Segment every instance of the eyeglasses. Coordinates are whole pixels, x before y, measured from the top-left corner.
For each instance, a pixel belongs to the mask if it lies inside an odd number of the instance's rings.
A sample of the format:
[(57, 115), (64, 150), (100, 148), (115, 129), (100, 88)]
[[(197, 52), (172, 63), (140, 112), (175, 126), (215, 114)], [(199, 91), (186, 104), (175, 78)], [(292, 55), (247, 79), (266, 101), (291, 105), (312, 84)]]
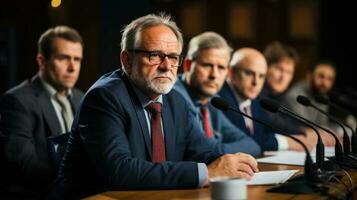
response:
[(166, 54), (162, 52), (158, 51), (149, 51), (138, 49), (129, 49), (126, 51), (137, 53), (142, 53), (147, 54), (149, 58), (149, 62), (154, 65), (160, 64), (164, 61), (165, 57), (167, 57), (171, 66), (176, 67), (178, 67), (182, 65), (183, 57), (183, 55), (175, 54)]

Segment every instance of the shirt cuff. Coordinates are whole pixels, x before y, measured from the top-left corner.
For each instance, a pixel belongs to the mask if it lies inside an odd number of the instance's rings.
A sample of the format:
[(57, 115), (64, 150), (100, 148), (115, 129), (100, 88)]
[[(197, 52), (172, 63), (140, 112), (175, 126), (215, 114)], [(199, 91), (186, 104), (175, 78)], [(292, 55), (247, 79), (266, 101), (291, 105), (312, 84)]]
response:
[(289, 147), (287, 138), (285, 137), (287, 136), (283, 136), (281, 135), (275, 134), (275, 138), (277, 139), (278, 146), (278, 150), (288, 150)]
[(198, 187), (204, 187), (205, 184), (208, 177), (208, 169), (205, 163), (197, 163), (198, 167), (198, 174), (199, 182)]

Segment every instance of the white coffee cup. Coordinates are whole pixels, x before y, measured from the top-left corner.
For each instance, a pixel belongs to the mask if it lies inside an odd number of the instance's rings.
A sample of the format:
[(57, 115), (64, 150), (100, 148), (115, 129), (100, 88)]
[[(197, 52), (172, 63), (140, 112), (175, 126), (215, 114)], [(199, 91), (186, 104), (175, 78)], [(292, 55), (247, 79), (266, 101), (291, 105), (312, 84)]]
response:
[(217, 177), (210, 179), (210, 184), (211, 198), (215, 200), (242, 200), (247, 199), (247, 182), (245, 179), (239, 178), (227, 177), (223, 176), (221, 177)]

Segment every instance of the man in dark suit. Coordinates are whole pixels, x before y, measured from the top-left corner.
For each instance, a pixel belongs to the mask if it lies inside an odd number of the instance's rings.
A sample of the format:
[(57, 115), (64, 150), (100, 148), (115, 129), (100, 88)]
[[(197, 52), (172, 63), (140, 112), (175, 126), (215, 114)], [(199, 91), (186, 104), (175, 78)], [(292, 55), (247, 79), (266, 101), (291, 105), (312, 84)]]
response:
[[(298, 55), (295, 49), (285, 44), (275, 41), (268, 45), (264, 50), (264, 55), (266, 59), (268, 67), (266, 78), (262, 91), (260, 93), (258, 98), (269, 98), (274, 100), (278, 102), (283, 106), (287, 106), (288, 104), (287, 96), (286, 95), (294, 76), (298, 62)], [(305, 132), (306, 128), (300, 123), (295, 120), (286, 117), (286, 115), (279, 113), (272, 113), (268, 111), (264, 111), (267, 117), (267, 121), (272, 125), (281, 129), (289, 133), (296, 134), (300, 134)]]
[(67, 150), (54, 187), (48, 198), (68, 199), (81, 197), (106, 190), (151, 189), (192, 188), (207, 185), (210, 177), (221, 176), (232, 176), (250, 178), (257, 170), (257, 164), (254, 158), (244, 153), (221, 155), (214, 151), (214, 145), (205, 139), (186, 102), (180, 94), (171, 90), (175, 82), (177, 70), (182, 62), (181, 52), (183, 45), (182, 36), (176, 25), (168, 16), (147, 15), (134, 20), (124, 28), (121, 44), (122, 51), (120, 55), (123, 70), (118, 70), (103, 76), (93, 85), (85, 95), (75, 118)]
[[(301, 108), (300, 105), (291, 105), (295, 102), (297, 104), (296, 98), (297, 94), (293, 95), (293, 98), (292, 98), (290, 85), (293, 79), (296, 69), (298, 61), (298, 55), (294, 48), (288, 45), (278, 42), (273, 42), (266, 47), (264, 51), (264, 55), (267, 61), (268, 69), (266, 77), (266, 81), (261, 93), (259, 94), (259, 98), (270, 98), (277, 101), (284, 106), (297, 111)], [(291, 134), (304, 134), (312, 138), (311, 141), (316, 141), (317, 137), (313, 130), (294, 120), (281, 113), (272, 113), (265, 110), (265, 114), (269, 123), (274, 126)], [(328, 146), (334, 145), (334, 138), (329, 134), (319, 131), (325, 145)], [(297, 113), (306, 118), (310, 118), (315, 115), (306, 114), (297, 112)], [(311, 111), (315, 111), (312, 108)]]
[[(249, 115), (262, 120), (267, 119), (263, 111), (259, 104), (255, 99), (262, 89), (267, 71), (267, 64), (263, 55), (257, 50), (250, 48), (243, 48), (236, 51), (233, 55), (230, 63), (231, 69), (230, 67), (229, 77), (227, 82), (219, 93), (223, 97), (233, 106), (239, 109)], [(285, 136), (275, 135), (273, 131), (264, 126), (242, 116), (234, 112), (225, 112), (226, 116), (237, 126), (246, 131), (247, 134), (252, 136), (260, 145), (263, 150), (280, 150), (285, 149), (298, 150), (302, 150), (301, 146), (291, 139)], [(313, 147), (314, 143), (310, 141), (303, 135), (300, 135), (295, 137), (297, 137), (305, 142), (309, 147)]]
[(228, 71), (231, 49), (223, 37), (216, 33), (212, 32), (206, 32), (196, 36), (190, 40), (187, 55), (183, 63), (184, 74), (179, 77), (175, 84), (174, 89), (181, 93), (191, 106), (192, 111), (201, 124), (207, 139), (217, 143), (218, 151), (224, 153), (234, 153), (241, 152), (250, 154), (254, 156), (259, 156), (261, 152), (258, 144), (251, 138), (233, 124), (230, 121), (221, 111), (212, 106), (209, 102), (211, 98), (221, 89), (226, 78)]
[(2, 199), (39, 199), (47, 191), (50, 184), (54, 179), (56, 174), (51, 162), (46, 140), (48, 136), (53, 136), (68, 132), (72, 122), (74, 113), (83, 94), (77, 89), (73, 88), (78, 78), (81, 64), (83, 47), (82, 39), (76, 30), (63, 26), (57, 26), (46, 31), (39, 39), (38, 46), (37, 62), (39, 66), (39, 73), (32, 78), (9, 90), (1, 97), (0, 104), (0, 131), (3, 135), (1, 149), (1, 154), (4, 160), (1, 166), (1, 194)]

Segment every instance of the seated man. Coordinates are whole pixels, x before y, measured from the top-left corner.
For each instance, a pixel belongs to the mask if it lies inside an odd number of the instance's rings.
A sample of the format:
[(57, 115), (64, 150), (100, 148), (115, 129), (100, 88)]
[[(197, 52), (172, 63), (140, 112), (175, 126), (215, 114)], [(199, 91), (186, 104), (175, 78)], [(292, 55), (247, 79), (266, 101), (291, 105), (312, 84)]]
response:
[[(298, 55), (296, 51), (291, 47), (285, 44), (278, 42), (273, 42), (266, 47), (264, 51), (264, 55), (267, 61), (268, 65), (268, 69), (266, 77), (266, 81), (262, 91), (259, 95), (260, 98), (270, 98), (275, 100), (285, 107), (289, 107), (290, 101), (288, 97), (289, 87), (293, 79), (296, 69), (298, 61)], [(265, 116), (267, 117), (267, 121), (273, 126), (292, 134), (303, 134), (308, 136), (311, 141), (317, 141), (317, 136), (311, 128), (307, 127), (303, 124), (281, 113), (272, 113), (265, 110)], [(328, 146), (334, 145), (334, 139), (329, 134), (319, 131), (325, 145)], [(292, 100), (296, 102), (296, 98)]]
[(123, 70), (118, 70), (103, 76), (88, 90), (84, 97), (74, 121), (71, 135), (63, 162), (60, 168), (58, 177), (49, 197), (51, 199), (73, 199), (108, 190), (149, 189), (192, 188), (207, 185), (209, 178), (217, 176), (229, 176), (249, 178), (258, 170), (256, 160), (251, 156), (243, 153), (222, 155), (214, 151), (215, 146), (205, 138), (187, 103), (179, 93), (171, 90), (176, 80), (177, 69), (181, 64), (183, 58), (181, 54), (183, 43), (182, 35), (174, 22), (167, 16), (159, 16), (150, 14), (133, 21), (124, 28), (121, 44), (121, 52), (120, 56)]
[(183, 64), (184, 70), (184, 75), (180, 76), (175, 85), (174, 88), (184, 96), (191, 106), (193, 112), (202, 125), (208, 139), (218, 143), (219, 152), (228, 153), (244, 152), (256, 156), (260, 156), (260, 148), (257, 143), (229, 121), (221, 111), (212, 106), (209, 102), (211, 97), (213, 97), (222, 87), (228, 72), (228, 66), (230, 57), (231, 49), (226, 42), (224, 38), (217, 34), (212, 32), (206, 32), (191, 39), (188, 48), (188, 54)]
[[(233, 106), (239, 109), (243, 112), (258, 119), (266, 121), (266, 117), (263, 110), (256, 99), (260, 92), (263, 86), (267, 72), (267, 64), (263, 54), (256, 50), (251, 48), (243, 48), (234, 52), (230, 65), (231, 66), (227, 83), (222, 89), (219, 94), (229, 102)], [(226, 116), (237, 126), (244, 130), (259, 143), (263, 151), (272, 150), (290, 149), (293, 150), (302, 150), (303, 147), (290, 138), (283, 136), (274, 134), (274, 131), (262, 125), (240, 115), (234, 112), (225, 112)], [(311, 148), (315, 145), (316, 141), (309, 141), (304, 135), (299, 135), (298, 138), (304, 141), (307, 146)]]
[(30, 80), (26, 80), (19, 85), (6, 92), (2, 97), (0, 103), (0, 131), (3, 135), (3, 141), (1, 145), (1, 156), (5, 160), (1, 164), (2, 169), (0, 178), (3, 186), (0, 189), (0, 199), (40, 199), (56, 176), (56, 172), (52, 165), (47, 147), (47, 137), (56, 135), (68, 132), (72, 122), (74, 113), (83, 94), (78, 89), (73, 88), (78, 78), (81, 65), (83, 46), (81, 37), (76, 30), (63, 26), (57, 26), (46, 31), (39, 39), (38, 46), (37, 62), (39, 66), (39, 73)]
[[(279, 42), (273, 42), (264, 49), (264, 55), (266, 59), (268, 66), (267, 74), (263, 88), (260, 93), (258, 98), (269, 98), (274, 100), (278, 102), (283, 106), (287, 106), (288, 101), (286, 95), (295, 73), (299, 59), (296, 50), (290, 46)], [(273, 126), (292, 134), (300, 134), (306, 132), (306, 127), (292, 119), (280, 113), (273, 113), (265, 111), (267, 117), (267, 121)]]
[(304, 106), (298, 103), (296, 99), (298, 95), (302, 95), (308, 97), (313, 104), (316, 105), (325, 112), (329, 112), (329, 106), (320, 103), (315, 100), (315, 96), (328, 96), (333, 87), (336, 76), (336, 68), (331, 62), (327, 61), (321, 61), (315, 64), (309, 77), (307, 81), (304, 80), (294, 84), (287, 94), (287, 98), (288, 102), (287, 106), (300, 115), (318, 124), (335, 131), (337, 130), (337, 124), (329, 120), (327, 116), (324, 115), (316, 110), (309, 107)]

